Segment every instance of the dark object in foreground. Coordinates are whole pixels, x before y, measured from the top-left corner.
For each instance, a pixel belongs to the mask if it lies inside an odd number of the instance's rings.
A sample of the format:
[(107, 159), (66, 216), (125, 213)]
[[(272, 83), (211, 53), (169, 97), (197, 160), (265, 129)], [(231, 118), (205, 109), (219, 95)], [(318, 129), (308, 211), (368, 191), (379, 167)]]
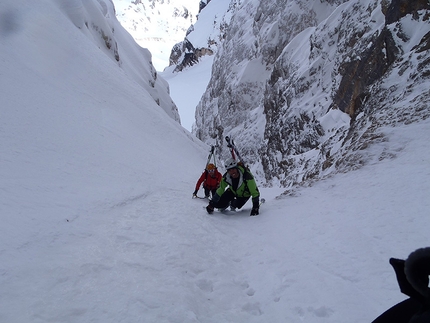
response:
[(391, 258), (389, 263), (393, 266), (400, 289), (402, 293), (410, 297), (410, 298), (403, 301), (392, 307), (375, 319), (372, 323), (430, 323), (430, 288), (428, 288), (430, 271), (430, 247), (419, 249), (411, 253), (406, 260)]

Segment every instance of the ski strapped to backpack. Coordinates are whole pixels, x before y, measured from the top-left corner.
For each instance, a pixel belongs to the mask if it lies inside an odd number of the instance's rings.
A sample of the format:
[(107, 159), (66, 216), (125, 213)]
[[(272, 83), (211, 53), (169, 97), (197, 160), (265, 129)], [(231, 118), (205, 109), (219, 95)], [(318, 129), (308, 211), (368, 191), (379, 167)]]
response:
[(207, 162), (205, 168), (204, 173), (205, 171), (206, 176), (205, 177), (206, 181), (208, 178), (208, 166), (211, 162), (212, 157), (213, 159), (213, 164), (215, 167), (216, 170), (216, 160), (214, 152), (216, 146), (212, 145), (211, 146), (210, 153), (209, 153)]
[[(253, 177), (248, 166), (245, 164), (232, 138), (226, 135), (225, 139), (227, 143), (227, 146), (230, 150), (232, 158), (236, 161), (238, 165), (242, 166), (245, 171), (245, 176), (249, 176)], [(259, 207), (264, 203), (265, 203), (265, 199), (264, 198), (260, 198)], [(245, 186), (246, 184), (245, 190), (249, 191), (248, 184), (247, 186), (247, 182), (245, 179)]]
[(210, 153), (209, 153), (207, 161), (205, 168), (210, 164), (212, 157), (213, 159), (213, 163), (215, 166), (216, 168), (216, 160), (214, 152), (216, 146), (212, 145), (211, 146)]
[(245, 164), (235, 144), (233, 139), (232, 139), (228, 136), (226, 136), (225, 139), (227, 143), (227, 146), (230, 150), (232, 158), (237, 161), (237, 162), (242, 164), (242, 166), (245, 166)]
[[(205, 175), (205, 182), (208, 178), (208, 167), (211, 163), (212, 158), (213, 160), (213, 166), (217, 167), (216, 164), (215, 149), (218, 146), (211, 145), (210, 151), (208, 157), (204, 171)], [(193, 198), (195, 198), (206, 199), (206, 197), (201, 197), (197, 196), (197, 191), (193, 194)]]

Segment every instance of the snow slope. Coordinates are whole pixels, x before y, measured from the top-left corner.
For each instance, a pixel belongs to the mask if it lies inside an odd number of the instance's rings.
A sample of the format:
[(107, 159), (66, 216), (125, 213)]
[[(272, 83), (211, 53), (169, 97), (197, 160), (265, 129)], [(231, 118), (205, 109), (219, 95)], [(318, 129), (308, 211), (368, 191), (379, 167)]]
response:
[(181, 117), (181, 125), (186, 129), (191, 132), (196, 119), (195, 116), (196, 107), (201, 99), (201, 96), (205, 91), (211, 75), (210, 74), (214, 56), (205, 56), (200, 60), (199, 64), (186, 68), (185, 72), (173, 73), (175, 66), (167, 67), (163, 72), (159, 73), (161, 77), (165, 79), (169, 83), (170, 89), (170, 95), (177, 106)]
[(279, 198), (282, 189), (260, 189), (267, 201), (258, 217), (249, 217), (250, 204), (233, 216), (217, 213), (209, 217), (204, 210), (205, 201), (190, 198), (206, 160), (208, 148), (157, 107), (149, 93), (126, 74), (58, 10), (53, 1), (46, 0), (30, 4), (23, 1), (3, 1), (0, 5), (0, 17), (11, 17), (0, 24), (0, 95), (1, 99), (0, 138), (0, 322), (309, 322), (369, 322), (389, 307), (406, 298), (399, 292), (394, 273), (388, 262), (389, 257), (405, 258), (414, 250), (428, 245), (430, 173), (429, 121), (384, 130), (398, 153), (396, 158), (368, 165), (356, 171), (338, 175)]

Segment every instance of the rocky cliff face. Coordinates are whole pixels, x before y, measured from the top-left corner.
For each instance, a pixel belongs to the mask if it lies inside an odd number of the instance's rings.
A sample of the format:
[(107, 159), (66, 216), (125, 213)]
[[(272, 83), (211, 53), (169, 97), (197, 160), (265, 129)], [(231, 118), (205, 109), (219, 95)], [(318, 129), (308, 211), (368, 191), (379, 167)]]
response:
[[(391, 3), (361, 2), (341, 8), (309, 35), (309, 46), (305, 61), (295, 60), (288, 48), (278, 60), (266, 88), (264, 99), (264, 110), (267, 121), (264, 136), (266, 145), (259, 146), (266, 180), (278, 179), (285, 187), (328, 175), (333, 172), (350, 170), (372, 161), (393, 156), (390, 147), (382, 145), (370, 147), (374, 143), (380, 143), (386, 140), (382, 129), (384, 125), (409, 122), (417, 118), (427, 118), (429, 114), (429, 91), (422, 91), (421, 87), (428, 79), (429, 61), (424, 54), (430, 31), (429, 16), (425, 9), (428, 4), (422, 1), (399, 15), (404, 7), (399, 0)], [(337, 110), (350, 116), (350, 122), (328, 128), (326, 119)], [(307, 65), (305, 73), (299, 72)]]
[[(249, 162), (256, 161), (257, 165), (260, 161), (261, 147), (265, 147), (264, 128), (266, 123), (270, 127), (270, 118), (265, 117), (263, 104), (266, 85), (274, 69), (275, 64), (284, 50), (298, 34), (310, 27), (316, 26), (332, 12), (342, 2), (323, 3), (316, 6), (314, 1), (245, 1), (237, 4), (221, 46), (214, 62), (211, 81), (196, 111), (196, 135), (204, 141), (216, 144), (224, 148), (223, 137), (229, 135), (236, 139), (244, 153), (245, 159)], [(226, 155), (223, 149), (219, 154)], [(260, 172), (266, 171), (260, 168)]]
[(265, 178), (268, 184), (278, 184), (288, 187), (318, 179), (340, 171), (350, 170), (370, 162), (393, 156), (394, 152), (384, 135), (385, 127), (415, 122), (429, 117), (430, 37), (430, 6), (428, 0), (334, 1), (305, 0), (275, 1), (248, 1), (237, 2), (214, 61), (211, 80), (196, 110), (196, 136), (210, 144), (219, 144), (221, 157), (227, 155), (223, 138), (227, 135), (235, 138), (245, 160), (258, 175)]

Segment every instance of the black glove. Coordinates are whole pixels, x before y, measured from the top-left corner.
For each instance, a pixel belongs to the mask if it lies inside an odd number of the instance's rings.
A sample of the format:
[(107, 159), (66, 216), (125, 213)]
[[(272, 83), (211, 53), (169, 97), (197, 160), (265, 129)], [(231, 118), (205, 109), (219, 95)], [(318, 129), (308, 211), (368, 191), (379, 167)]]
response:
[(260, 206), (259, 196), (252, 198), (252, 206), (253, 204), (250, 216), (254, 216), (259, 215), (259, 204)]
[(210, 214), (212, 214), (214, 211), (214, 206), (210, 203), (206, 208), (207, 212)]
[(193, 197), (197, 197), (197, 191), (196, 189), (193, 193)]

